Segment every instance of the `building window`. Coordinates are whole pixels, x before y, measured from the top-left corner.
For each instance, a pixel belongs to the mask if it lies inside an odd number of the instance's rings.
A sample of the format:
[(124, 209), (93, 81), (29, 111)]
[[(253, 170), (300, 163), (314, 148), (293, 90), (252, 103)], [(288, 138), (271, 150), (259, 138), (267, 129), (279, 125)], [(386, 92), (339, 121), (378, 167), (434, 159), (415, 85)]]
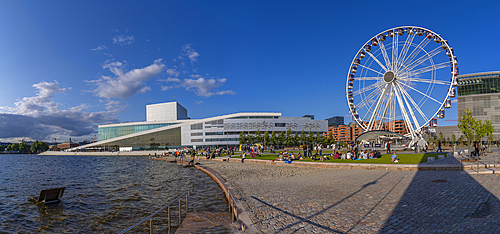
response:
[(275, 127), (286, 127), (286, 123), (275, 123)]
[(493, 124), (500, 124), (500, 115), (496, 115), (492, 116), (493, 118)]
[(224, 135), (224, 132), (207, 132), (204, 134), (208, 136), (209, 135)]
[(191, 136), (203, 136), (203, 132), (199, 132), (197, 133), (191, 133)]
[(191, 142), (203, 142), (203, 139), (191, 139)]
[(195, 124), (191, 125), (191, 130), (199, 130), (203, 129), (203, 123), (199, 123), (201, 124)]

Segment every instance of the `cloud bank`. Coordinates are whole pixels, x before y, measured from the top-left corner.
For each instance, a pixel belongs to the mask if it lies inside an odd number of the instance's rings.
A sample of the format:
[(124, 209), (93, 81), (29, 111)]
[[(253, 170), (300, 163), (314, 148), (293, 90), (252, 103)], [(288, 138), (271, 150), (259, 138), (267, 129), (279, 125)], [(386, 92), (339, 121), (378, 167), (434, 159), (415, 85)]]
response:
[(70, 108), (66, 110), (61, 109), (61, 104), (54, 102), (53, 99), (54, 95), (63, 92), (68, 89), (60, 87), (56, 80), (55, 82), (42, 82), (32, 85), (37, 91), (35, 96), (31, 97), (25, 97), (15, 103), (15, 107), (1, 107), (6, 113), (0, 114), (0, 138), (8, 138), (12, 139), (19, 138), (27, 138), (35, 140), (43, 140), (48, 141), (55, 136), (82, 136), (96, 133), (97, 124), (108, 122), (115, 122), (114, 113), (109, 111), (89, 113), (85, 111), (89, 106), (84, 104)]

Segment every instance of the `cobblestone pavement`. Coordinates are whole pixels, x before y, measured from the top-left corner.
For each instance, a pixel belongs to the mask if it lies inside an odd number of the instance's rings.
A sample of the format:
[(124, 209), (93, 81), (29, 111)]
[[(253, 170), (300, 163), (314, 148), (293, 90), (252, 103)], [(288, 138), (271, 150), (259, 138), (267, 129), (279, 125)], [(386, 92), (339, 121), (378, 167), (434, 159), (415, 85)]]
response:
[(500, 229), (500, 177), (496, 175), (463, 175), (456, 171), (394, 171), (372, 170), (345, 170), (263, 165), (247, 163), (203, 161), (202, 164), (215, 170), (233, 187), (254, 223), (264, 233), (429, 233), (498, 233)]
[[(465, 159), (469, 157), (464, 153), (462, 154), (456, 155), (452, 154), (451, 158), (450, 156), (440, 160), (436, 160), (432, 162), (426, 162), (422, 164), (449, 164), (447, 165), (456, 164), (463, 164), (464, 166), (471, 165), (476, 165), (476, 163), (472, 162), (461, 162), (462, 159)], [(499, 149), (496, 147), (492, 147), (490, 153), (483, 153), (480, 158), (480, 162), (482, 165), (486, 163), (491, 164), (500, 162), (499, 158), (500, 154), (499, 153)], [(463, 151), (469, 149), (466, 147), (461, 147), (456, 149), (458, 150), (456, 151)], [(445, 155), (451, 151), (444, 151), (443, 154), (446, 154)]]

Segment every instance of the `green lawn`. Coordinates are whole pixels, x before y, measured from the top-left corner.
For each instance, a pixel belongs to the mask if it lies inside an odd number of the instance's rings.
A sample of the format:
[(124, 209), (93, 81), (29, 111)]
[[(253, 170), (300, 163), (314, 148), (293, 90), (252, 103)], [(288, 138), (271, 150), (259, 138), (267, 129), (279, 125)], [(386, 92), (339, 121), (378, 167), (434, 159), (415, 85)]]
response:
[[(377, 159), (355, 160), (344, 160), (340, 159), (336, 160), (332, 159), (322, 162), (347, 163), (358, 163), (381, 164), (417, 164), (421, 163), (426, 162), (428, 157), (434, 157), (437, 159), (438, 155), (447, 153), (421, 153), (419, 154), (398, 154), (398, 158), (399, 162), (397, 163), (391, 163), (391, 154), (382, 154), (382, 157)], [(264, 154), (259, 157), (255, 157), (254, 159), (271, 160), (275, 160), (278, 158), (277, 155)], [(296, 161), (301, 161), (310, 162), (313, 160), (309, 158), (303, 160), (293, 160)], [(241, 156), (235, 156), (232, 158), (241, 158)], [(250, 156), (246, 156), (247, 159), (252, 159)], [(318, 160), (314, 162), (321, 162)]]

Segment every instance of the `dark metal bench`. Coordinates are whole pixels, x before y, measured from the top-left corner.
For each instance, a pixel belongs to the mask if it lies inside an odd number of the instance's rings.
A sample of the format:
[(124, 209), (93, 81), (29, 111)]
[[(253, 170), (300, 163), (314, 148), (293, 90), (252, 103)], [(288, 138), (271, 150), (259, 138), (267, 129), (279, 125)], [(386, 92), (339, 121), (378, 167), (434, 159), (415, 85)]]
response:
[(60, 202), (60, 200), (64, 193), (65, 189), (65, 187), (61, 188), (55, 188), (51, 189), (41, 190), (40, 194), (38, 197), (34, 197), (34, 200), (47, 204)]

